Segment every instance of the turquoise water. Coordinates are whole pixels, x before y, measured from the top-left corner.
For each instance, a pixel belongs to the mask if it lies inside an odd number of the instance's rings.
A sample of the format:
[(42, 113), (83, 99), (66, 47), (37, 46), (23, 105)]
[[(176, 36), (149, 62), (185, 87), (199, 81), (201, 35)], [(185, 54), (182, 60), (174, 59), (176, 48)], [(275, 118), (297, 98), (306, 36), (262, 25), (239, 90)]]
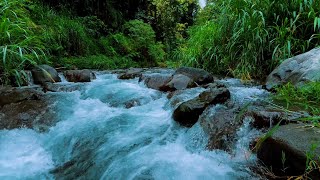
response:
[[(254, 179), (247, 167), (256, 161), (254, 156), (246, 154), (247, 146), (255, 131), (251, 129), (248, 123), (244, 124), (238, 133), (239, 140), (231, 154), (220, 150), (210, 151), (205, 150), (207, 137), (198, 124), (189, 129), (181, 127), (173, 121), (171, 117), (173, 109), (165, 94), (158, 91), (146, 88), (143, 83), (139, 83), (138, 79), (128, 80), (118, 80), (114, 74), (100, 74), (93, 82), (86, 84), (83, 90), (66, 93), (50, 93), (57, 96), (57, 103), (59, 107), (56, 112), (61, 120), (46, 133), (41, 133), (28, 129), (0, 130), (0, 179), (131, 179), (181, 179), (185, 180), (192, 179)], [(179, 95), (185, 100), (189, 99), (198, 94), (204, 89), (198, 89), (189, 90), (186, 94)], [(129, 109), (124, 108), (129, 100), (140, 105)]]

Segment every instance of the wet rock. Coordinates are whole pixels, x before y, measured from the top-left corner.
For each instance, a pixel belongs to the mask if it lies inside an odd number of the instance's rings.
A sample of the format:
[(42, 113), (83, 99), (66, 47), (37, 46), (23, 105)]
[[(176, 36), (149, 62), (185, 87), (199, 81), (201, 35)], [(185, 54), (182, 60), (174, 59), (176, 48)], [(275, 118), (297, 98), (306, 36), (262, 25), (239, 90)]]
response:
[(75, 91), (82, 90), (82, 89), (84, 86), (83, 84), (79, 83), (62, 84), (52, 83), (46, 83), (44, 86), (46, 91), (55, 92), (71, 92)]
[(140, 77), (142, 76), (142, 72), (145, 70), (141, 68), (129, 68), (126, 72), (118, 75), (118, 79), (131, 79), (135, 78)]
[(172, 75), (170, 74), (152, 74), (150, 75), (143, 75), (140, 81), (143, 80), (147, 87), (152, 89), (159, 90), (161, 89), (159, 88), (167, 84), (171, 79)]
[(244, 114), (245, 117), (249, 117), (248, 116), (252, 117), (253, 122), (252, 123), (253, 127), (257, 128), (258, 129), (268, 129), (273, 127), (277, 124), (280, 123), (280, 125), (283, 125), (291, 123), (297, 123), (297, 119), (302, 118), (308, 117), (310, 116), (308, 113), (304, 112), (290, 112), (290, 113), (279, 110), (269, 107), (266, 106), (268, 105), (261, 106), (263, 105), (257, 106), (253, 105), (248, 107), (248, 108)]
[[(258, 149), (257, 156), (263, 163), (265, 165), (271, 169), (275, 175), (280, 176), (296, 176), (303, 175), (306, 169), (307, 155), (313, 160), (319, 162), (320, 147), (318, 146), (320, 142), (320, 134), (318, 128), (311, 128), (303, 124), (290, 124), (288, 125), (280, 126), (270, 137), (263, 141), (261, 145)], [(318, 169), (317, 169), (308, 174), (309, 179), (320, 179), (320, 173)]]
[(319, 81), (320, 79), (320, 48), (316, 48), (312, 50), (286, 60), (282, 63), (274, 70), (273, 70), (267, 78), (266, 83), (266, 89), (270, 89), (275, 86), (284, 84), (289, 82), (295, 85), (303, 84), (304, 83), (310, 81)]
[(253, 123), (253, 127), (260, 129), (266, 128), (264, 129), (266, 129), (270, 128), (274, 126), (282, 120), (283, 120), (282, 113), (280, 112), (273, 111), (269, 111), (262, 107), (254, 107), (256, 108), (252, 108), (248, 113), (249, 114), (252, 116), (253, 120), (252, 125)]
[(14, 88), (8, 87), (6, 88), (0, 88), (0, 107), (5, 105), (13, 103), (17, 103), (26, 100), (35, 100), (40, 99), (40, 97), (44, 94), (38, 90), (37, 91), (38, 87), (32, 87), (18, 88)]
[(174, 107), (176, 108), (178, 105), (184, 102), (195, 98), (199, 96), (199, 94), (207, 90), (201, 87), (196, 87), (198, 88), (194, 88), (182, 90), (178, 90), (168, 93), (167, 97), (170, 99), (170, 104)]
[(179, 123), (184, 126), (189, 127), (193, 126), (198, 120), (199, 116), (200, 116), (207, 106), (214, 104), (223, 103), (229, 99), (230, 97), (230, 93), (228, 89), (224, 88), (213, 88), (215, 89), (210, 89), (201, 93), (198, 97), (195, 98), (185, 102), (179, 105), (174, 111), (173, 115), (173, 119)]
[(228, 87), (224, 84), (218, 81), (215, 82), (203, 85), (204, 88), (224, 88), (222, 87), (226, 88)]
[(172, 79), (168, 83), (164, 85), (159, 88), (162, 91), (171, 91), (187, 89), (188, 88), (195, 87), (196, 85), (192, 79), (185, 75), (179, 74), (177, 74), (172, 77)]
[(72, 82), (92, 82), (90, 81), (96, 78), (94, 73), (92, 71), (88, 70), (67, 70), (69, 71), (64, 71), (63, 73), (67, 81)]
[(236, 139), (236, 133), (239, 128), (242, 124), (242, 119), (237, 119), (236, 110), (234, 109), (228, 109), (226, 106), (218, 105), (213, 107), (207, 108), (200, 117), (199, 120), (201, 126), (206, 134), (209, 135), (209, 141), (206, 147), (210, 150), (217, 149), (228, 150), (228, 151), (232, 150), (234, 143)]
[(44, 84), (46, 82), (61, 82), (61, 80), (59, 76), (58, 77), (58, 73), (53, 67), (46, 65), (40, 65), (31, 70), (33, 78), (35, 84)]
[(170, 99), (173, 97), (183, 93), (183, 90), (176, 90), (178, 91), (173, 91), (168, 93), (167, 98)]
[(5, 105), (1, 108), (0, 113), (0, 129), (8, 129), (23, 128), (21, 127), (27, 128), (31, 128), (41, 132), (47, 131), (55, 122), (55, 113), (46, 100), (42, 99), (43, 100), (27, 100), (15, 103)]
[(214, 81), (214, 77), (208, 72), (202, 69), (195, 68), (189, 67), (181, 67), (176, 70), (175, 75), (180, 74), (187, 76), (190, 78), (199, 85), (210, 83)]
[(142, 103), (138, 100), (134, 99), (129, 101), (128, 101), (124, 103), (125, 107), (125, 108), (129, 109), (136, 106), (140, 106), (141, 104)]

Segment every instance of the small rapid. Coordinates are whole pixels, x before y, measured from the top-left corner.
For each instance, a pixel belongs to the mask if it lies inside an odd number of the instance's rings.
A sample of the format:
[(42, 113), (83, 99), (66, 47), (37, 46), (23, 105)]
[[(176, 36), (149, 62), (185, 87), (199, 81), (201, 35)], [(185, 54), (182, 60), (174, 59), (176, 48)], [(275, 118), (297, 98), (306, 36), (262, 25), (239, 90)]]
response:
[[(180, 126), (172, 120), (173, 104), (174, 98), (168, 101), (167, 94), (148, 88), (137, 79), (127, 80), (118, 80), (116, 74), (97, 74), (97, 79), (84, 85), (80, 90), (71, 92), (49, 92), (56, 97), (58, 107), (55, 113), (59, 116), (59, 122), (44, 133), (39, 133), (33, 130), (24, 128), (11, 130), (0, 130), (0, 179), (107, 179), (181, 179), (185, 180), (192, 179), (257, 179), (248, 167), (256, 162), (256, 157), (249, 153), (249, 142), (258, 135), (259, 131), (251, 128), (249, 121), (245, 121), (237, 133), (238, 139), (232, 153), (219, 150), (207, 151), (206, 146), (208, 138), (198, 123), (189, 129)], [(247, 98), (241, 99), (242, 94), (249, 96), (253, 94), (260, 95), (263, 91), (257, 88), (235, 87), (230, 90), (233, 97), (244, 103)], [(180, 95), (184, 101), (192, 98), (205, 90), (201, 88), (193, 88)]]

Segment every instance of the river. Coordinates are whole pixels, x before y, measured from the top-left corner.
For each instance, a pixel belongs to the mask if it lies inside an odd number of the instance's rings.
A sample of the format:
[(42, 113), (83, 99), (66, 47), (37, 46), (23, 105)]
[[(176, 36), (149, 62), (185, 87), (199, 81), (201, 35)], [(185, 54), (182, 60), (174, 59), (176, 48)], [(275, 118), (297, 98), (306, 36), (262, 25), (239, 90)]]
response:
[[(248, 167), (256, 162), (256, 157), (248, 152), (248, 144), (257, 133), (257, 130), (251, 128), (249, 123), (245, 123), (237, 132), (238, 140), (232, 153), (219, 150), (208, 151), (206, 147), (207, 137), (198, 123), (191, 128), (183, 128), (172, 120), (173, 108), (165, 93), (150, 89), (137, 79), (127, 80), (118, 80), (115, 74), (98, 73), (95, 81), (86, 84), (81, 91), (52, 93), (57, 95), (57, 104), (60, 108), (56, 112), (62, 120), (52, 127), (45, 133), (39, 133), (30, 129), (0, 130), (0, 179), (125, 179), (181, 179), (185, 180), (192, 179), (256, 179)], [(186, 100), (196, 96), (203, 90), (199, 88), (193, 88), (183, 95)], [(231, 96), (242, 96), (242, 91), (247, 88), (236, 88)], [(125, 103), (130, 101), (140, 104), (129, 109), (125, 108)], [(261, 90), (252, 88), (251, 91), (260, 93)]]

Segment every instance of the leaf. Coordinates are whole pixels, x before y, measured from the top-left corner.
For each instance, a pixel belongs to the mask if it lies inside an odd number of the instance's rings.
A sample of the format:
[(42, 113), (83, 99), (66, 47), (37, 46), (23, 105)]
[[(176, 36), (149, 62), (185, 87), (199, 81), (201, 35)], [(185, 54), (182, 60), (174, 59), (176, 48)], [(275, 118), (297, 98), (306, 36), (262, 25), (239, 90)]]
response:
[(9, 46), (5, 46), (3, 49), (2, 54), (3, 52), (3, 64), (5, 67), (6, 63), (7, 49), (7, 47)]

